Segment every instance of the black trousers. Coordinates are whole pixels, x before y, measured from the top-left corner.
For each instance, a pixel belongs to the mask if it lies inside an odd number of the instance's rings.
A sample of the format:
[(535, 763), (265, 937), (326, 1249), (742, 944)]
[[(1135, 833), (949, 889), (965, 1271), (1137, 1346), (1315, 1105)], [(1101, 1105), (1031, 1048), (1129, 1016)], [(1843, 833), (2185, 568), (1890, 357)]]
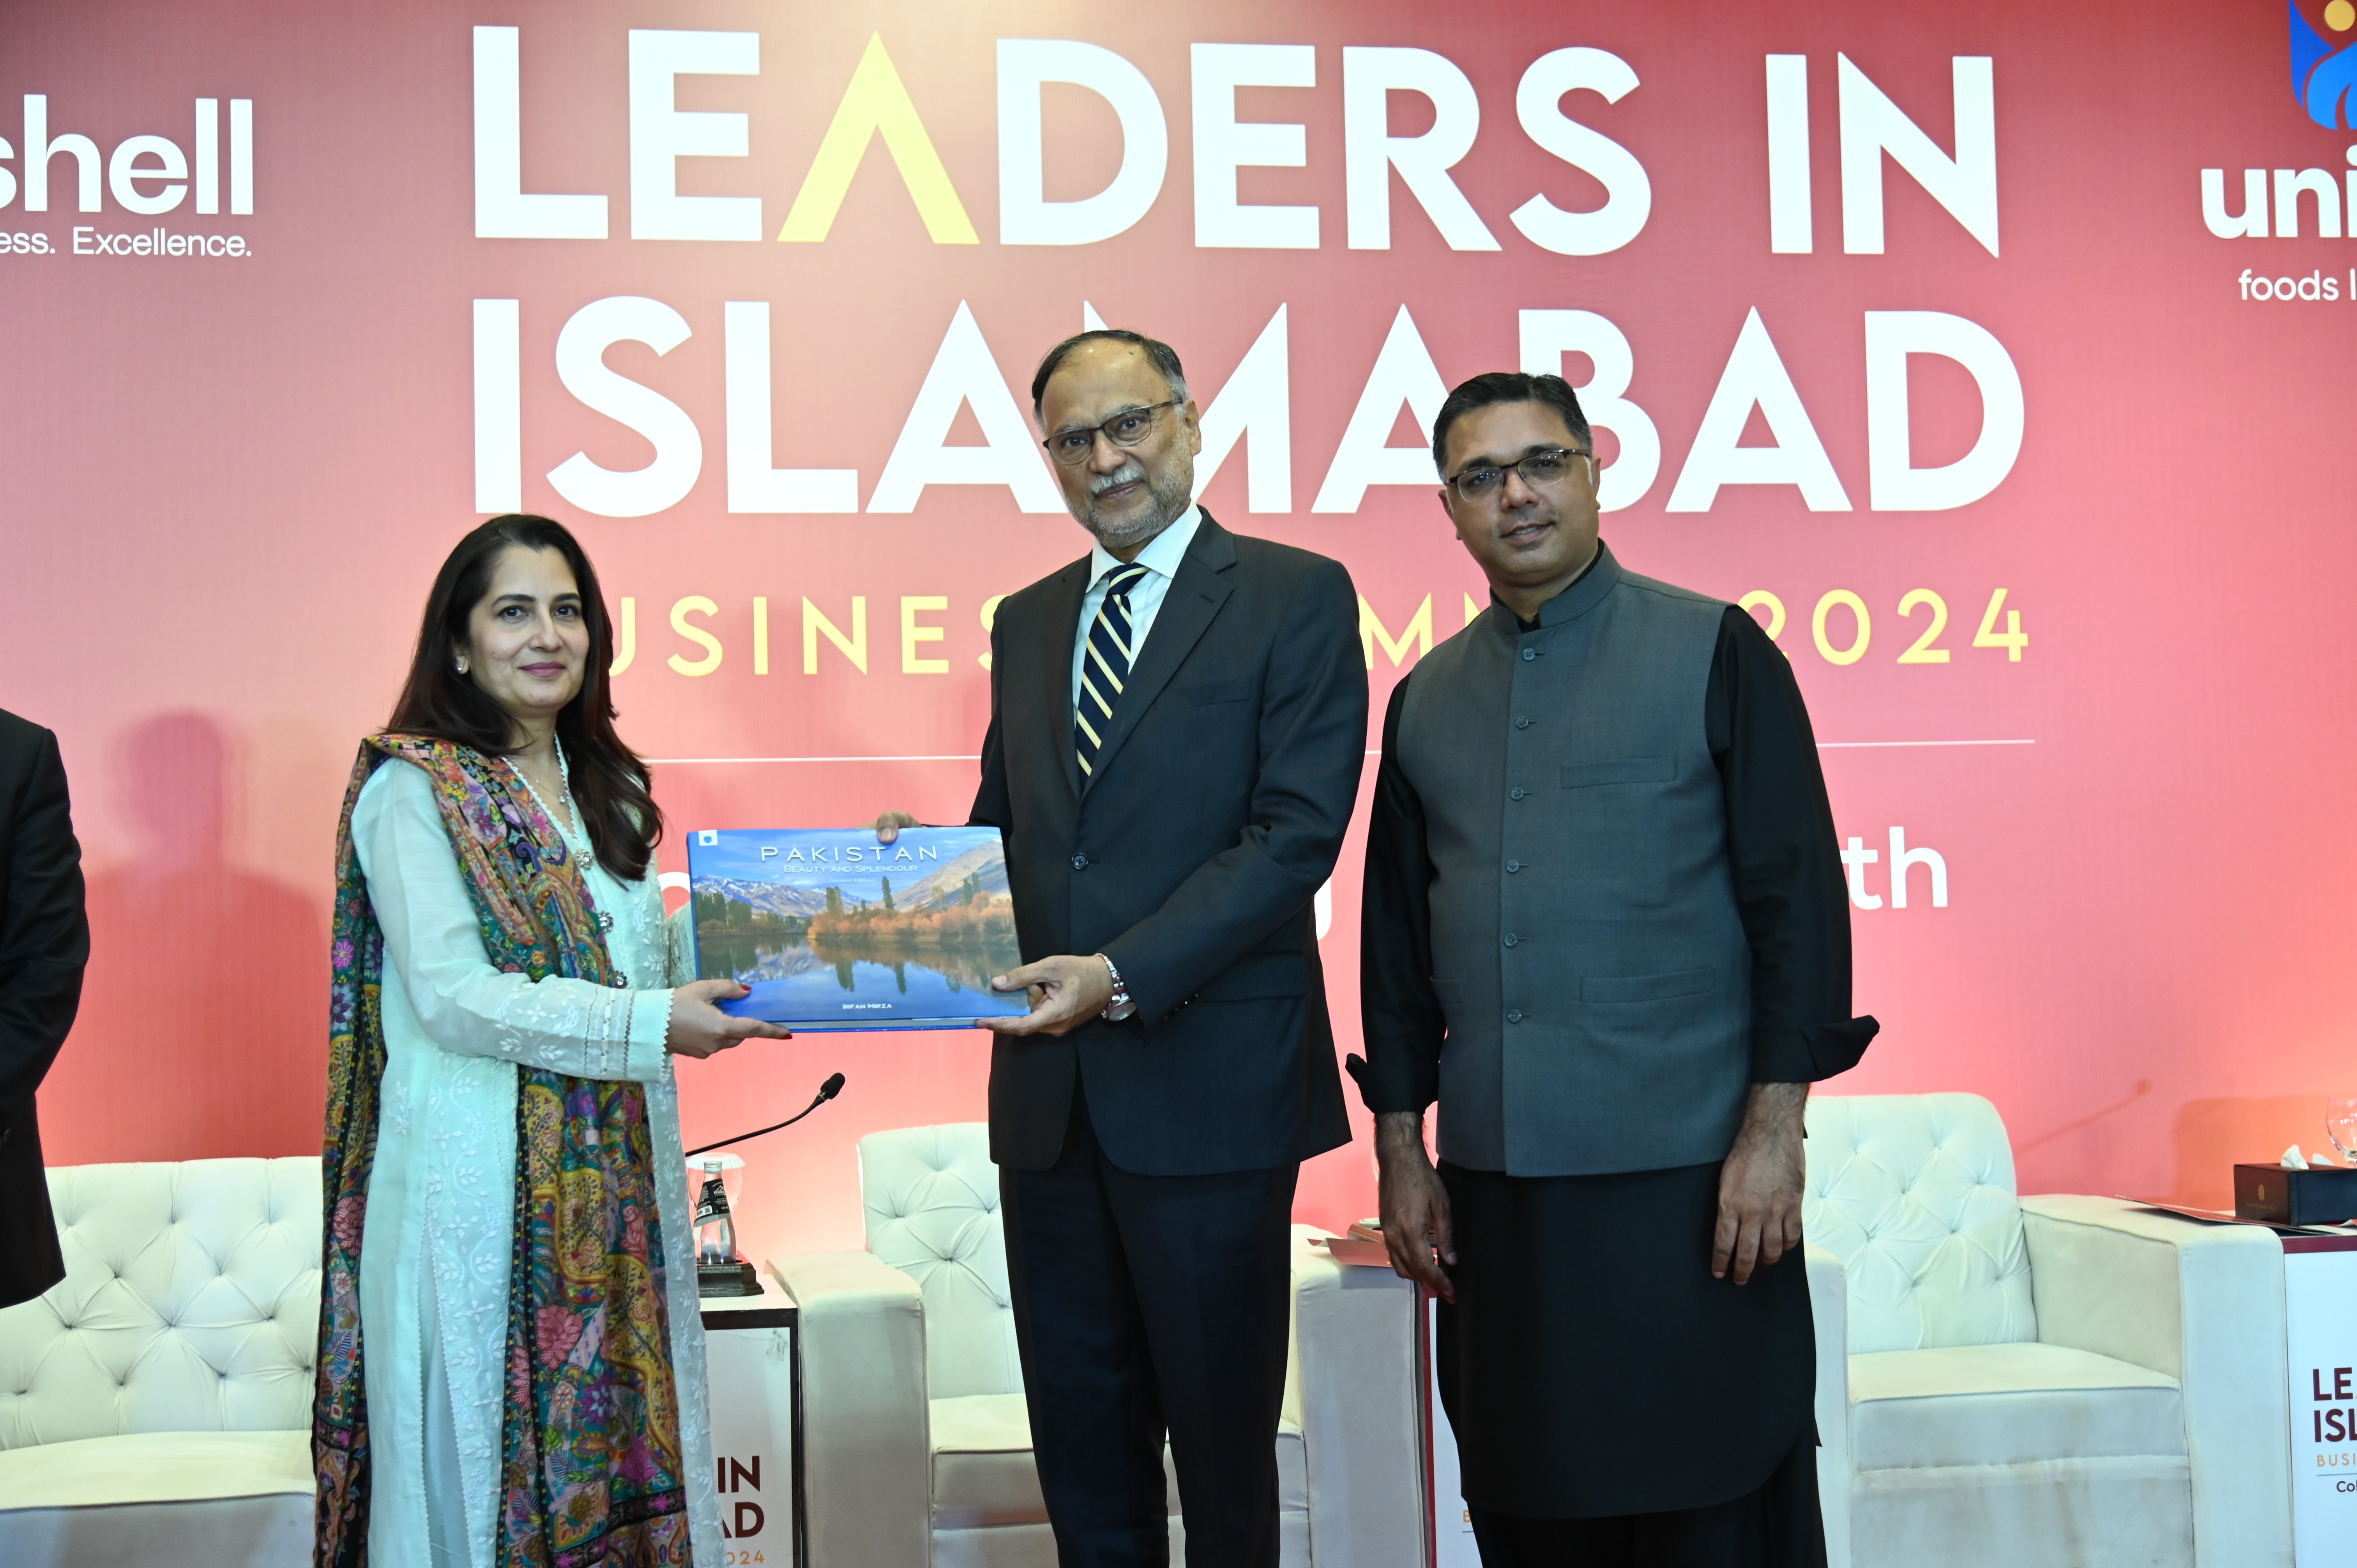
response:
[(1010, 1286), (1038, 1470), (1062, 1568), (1162, 1568), (1168, 1562), (1168, 1506), (1162, 1455), (1167, 1433), (1185, 1514), (1187, 1568), (1275, 1568), (1279, 1556), (1275, 1441), (1286, 1366), (1290, 1303), (1289, 1218), (1298, 1165), (1201, 1176), (1139, 1176), (1118, 1169), (1103, 1157), (1076, 1086), (1073, 1118), (1058, 1164), (1045, 1171), (1000, 1170)]
[(63, 1278), (65, 1272), (59, 1235), (48, 1196), (34, 1100), (29, 1093), (13, 1118), (0, 1116), (0, 1308), (36, 1299)]
[(1824, 1568), (1826, 1556), (1818, 1501), (1814, 1434), (1793, 1447), (1760, 1488), (1725, 1502), (1690, 1509), (1590, 1519), (1528, 1518), (1470, 1509), (1471, 1523), (1484, 1568)]

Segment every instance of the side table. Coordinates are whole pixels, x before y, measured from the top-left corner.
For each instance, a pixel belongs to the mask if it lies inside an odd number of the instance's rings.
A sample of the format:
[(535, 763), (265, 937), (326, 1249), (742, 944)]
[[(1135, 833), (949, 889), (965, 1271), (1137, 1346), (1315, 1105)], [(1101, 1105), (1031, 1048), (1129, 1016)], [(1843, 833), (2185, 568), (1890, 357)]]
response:
[(727, 1541), (724, 1568), (802, 1568), (806, 1561), (802, 1386), (798, 1307), (773, 1281), (758, 1295), (702, 1298), (701, 1313), (706, 1337), (709, 1400), (723, 1530)]

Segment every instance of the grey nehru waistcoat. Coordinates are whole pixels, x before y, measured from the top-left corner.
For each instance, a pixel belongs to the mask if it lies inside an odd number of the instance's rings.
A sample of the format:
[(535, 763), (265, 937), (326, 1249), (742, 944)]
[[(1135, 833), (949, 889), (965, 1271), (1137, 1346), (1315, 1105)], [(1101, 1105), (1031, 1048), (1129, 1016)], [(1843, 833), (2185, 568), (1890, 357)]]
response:
[(1522, 634), (1512, 613), (1497, 604), (1419, 662), (1403, 700), (1395, 752), (1426, 816), (1434, 982), (1448, 1026), (1440, 1061), (1438, 1139), (1442, 1156), (1460, 1165), (1534, 1177), (1666, 1168), (1721, 1160), (1730, 1147), (1749, 1079), (1750, 953), (1733, 895), (1720, 778), (1707, 746), (1704, 709), (1725, 603), (1626, 572), (1603, 546), (1587, 575), (1542, 608), (1539, 629)]

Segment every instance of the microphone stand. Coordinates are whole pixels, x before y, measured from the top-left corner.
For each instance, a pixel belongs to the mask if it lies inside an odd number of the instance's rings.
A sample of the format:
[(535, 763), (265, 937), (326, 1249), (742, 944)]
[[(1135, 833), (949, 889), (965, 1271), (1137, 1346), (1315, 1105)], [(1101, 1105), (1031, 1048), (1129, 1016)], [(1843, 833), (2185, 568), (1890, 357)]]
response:
[(813, 1101), (802, 1112), (770, 1126), (742, 1133), (694, 1149), (685, 1151), (685, 1157), (690, 1158), (774, 1132), (794, 1124), (836, 1096), (845, 1085), (844, 1074), (835, 1073), (824, 1083)]
[[(718, 1262), (703, 1262), (699, 1241), (697, 1268), (699, 1296), (757, 1296), (764, 1293), (753, 1268), (738, 1255)], [(728, 1138), (684, 1152), (689, 1159), (792, 1125), (837, 1095), (845, 1085), (845, 1076), (838, 1071), (826, 1079), (811, 1103), (797, 1114), (773, 1125)], [(735, 1251), (733, 1219), (728, 1219), (729, 1207), (716, 1171), (716, 1164), (706, 1167), (705, 1196), (712, 1201), (709, 1217), (727, 1219), (731, 1233), (730, 1250)], [(698, 1231), (707, 1215), (704, 1199), (697, 1200)]]

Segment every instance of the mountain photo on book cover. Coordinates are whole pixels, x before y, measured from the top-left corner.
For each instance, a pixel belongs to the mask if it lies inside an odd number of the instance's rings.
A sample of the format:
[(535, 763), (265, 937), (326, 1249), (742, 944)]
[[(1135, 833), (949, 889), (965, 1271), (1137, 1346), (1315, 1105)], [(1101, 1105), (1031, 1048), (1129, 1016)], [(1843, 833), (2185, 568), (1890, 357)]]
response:
[(726, 1011), (804, 1027), (891, 1026), (1019, 1015), (1028, 1010), (1024, 993), (993, 993), (988, 982), (1021, 963), (1000, 834), (993, 828), (904, 829), (894, 844), (879, 844), (871, 830), (699, 830), (689, 836), (690, 885), (699, 979), (736, 979), (752, 991)]

